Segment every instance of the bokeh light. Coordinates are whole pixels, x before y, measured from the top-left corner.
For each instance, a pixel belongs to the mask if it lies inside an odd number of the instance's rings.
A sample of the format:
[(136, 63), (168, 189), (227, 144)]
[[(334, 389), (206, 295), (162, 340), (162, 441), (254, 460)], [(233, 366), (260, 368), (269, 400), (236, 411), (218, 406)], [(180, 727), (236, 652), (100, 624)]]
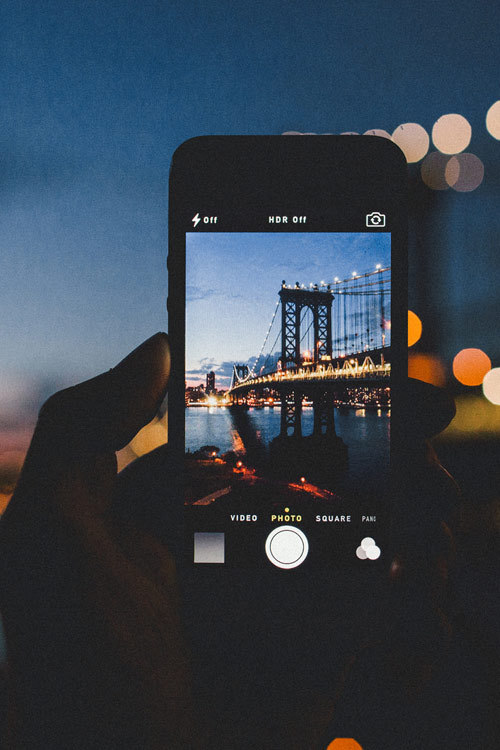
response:
[(391, 134), (382, 129), (370, 129), (372, 130), (368, 130), (363, 134), (366, 135), (370, 135), (382, 137), (392, 140)]
[(462, 153), (450, 158), (445, 169), (445, 178), (448, 185), (458, 192), (469, 192), (475, 190), (482, 182), (484, 175), (484, 166), (482, 161), (475, 155), (471, 153)]
[(432, 130), (432, 139), (435, 146), (438, 150), (445, 154), (456, 154), (464, 150), (470, 144), (472, 130), (470, 124), (466, 118), (459, 114), (447, 114), (440, 117), (435, 123)]
[(434, 190), (445, 190), (449, 188), (448, 184), (445, 177), (445, 170), (450, 157), (438, 151), (435, 151), (428, 154), (423, 161), (421, 167), (421, 176), (424, 183), (430, 188)]
[(493, 405), (500, 405), (500, 367), (496, 367), (491, 369), (485, 374), (482, 386), (484, 395)]
[(423, 353), (421, 354), (410, 354), (408, 360), (408, 376), (438, 386), (443, 386), (446, 381), (446, 373), (445, 368), (441, 360), (437, 356)]
[(362, 746), (358, 742), (352, 738), (336, 738), (327, 746), (326, 750), (363, 750)]
[(500, 141), (500, 100), (497, 100), (489, 109), (486, 116), (486, 127), (491, 136)]
[(500, 434), (500, 409), (481, 394), (470, 392), (466, 395), (460, 395), (455, 398), (456, 408), (456, 416), (440, 436), (440, 439), (462, 440), (464, 437), (477, 439), (479, 437), (487, 439), (491, 437), (498, 438)]
[(416, 343), (420, 339), (422, 331), (422, 324), (420, 318), (412, 311), (408, 309), (408, 347), (410, 347)]
[(476, 386), (481, 384), (486, 374), (491, 368), (491, 361), (487, 354), (481, 350), (476, 348), (466, 348), (457, 353), (453, 361), (453, 373), (456, 379), (465, 386)]
[(392, 139), (401, 149), (405, 155), (407, 162), (411, 163), (416, 162), (423, 158), (428, 152), (430, 140), (427, 131), (420, 125), (416, 123), (406, 123), (398, 126), (394, 131), (392, 135)]

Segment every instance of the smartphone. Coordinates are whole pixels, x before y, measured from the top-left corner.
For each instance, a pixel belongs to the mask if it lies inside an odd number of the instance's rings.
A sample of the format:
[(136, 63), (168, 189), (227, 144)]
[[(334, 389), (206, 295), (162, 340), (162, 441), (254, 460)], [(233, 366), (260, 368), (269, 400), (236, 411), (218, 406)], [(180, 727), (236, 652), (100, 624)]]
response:
[(380, 136), (208, 136), (187, 140), (173, 155), (169, 188), (169, 334), (173, 356), (168, 406), (168, 440), (182, 470), (186, 564), (194, 568), (266, 568), (284, 576), (330, 568), (374, 568), (386, 562), (392, 509), (391, 475), (394, 471), (394, 450), (404, 430), (402, 395), (407, 375), (407, 166), (397, 145)]

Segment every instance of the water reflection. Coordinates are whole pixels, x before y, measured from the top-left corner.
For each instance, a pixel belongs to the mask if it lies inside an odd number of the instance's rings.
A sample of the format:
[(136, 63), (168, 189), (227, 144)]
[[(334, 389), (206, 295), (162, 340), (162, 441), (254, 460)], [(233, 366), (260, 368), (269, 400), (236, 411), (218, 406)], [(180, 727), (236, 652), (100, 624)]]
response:
[[(344, 409), (336, 408), (335, 413), (336, 432), (348, 447), (350, 483), (357, 485), (377, 483), (387, 474), (389, 466), (390, 416), (387, 409), (350, 408)], [(203, 445), (215, 445), (220, 449), (221, 454), (227, 451), (243, 452), (244, 448), (241, 436), (235, 426), (229, 409), (222, 407), (186, 408), (186, 449), (193, 453)], [(262, 443), (267, 446), (280, 433), (280, 409), (266, 407), (258, 409), (250, 408), (246, 413), (249, 423)], [(305, 436), (313, 433), (314, 413), (312, 407), (304, 407), (302, 413), (302, 429)]]

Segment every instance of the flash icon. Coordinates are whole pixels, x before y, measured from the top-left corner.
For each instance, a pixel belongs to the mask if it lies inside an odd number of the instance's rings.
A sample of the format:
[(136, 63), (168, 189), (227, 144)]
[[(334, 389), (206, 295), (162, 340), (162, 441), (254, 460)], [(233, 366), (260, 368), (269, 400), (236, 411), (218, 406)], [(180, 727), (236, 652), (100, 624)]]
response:
[(195, 229), (201, 219), (198, 212), (192, 219), (192, 221)]

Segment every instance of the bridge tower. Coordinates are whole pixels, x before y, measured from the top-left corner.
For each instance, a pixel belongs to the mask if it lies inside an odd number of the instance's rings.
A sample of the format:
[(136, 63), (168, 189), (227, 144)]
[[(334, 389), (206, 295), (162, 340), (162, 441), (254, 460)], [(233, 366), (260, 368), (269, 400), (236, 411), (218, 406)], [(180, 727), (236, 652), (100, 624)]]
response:
[[(230, 390), (231, 390), (242, 381), (248, 378), (250, 373), (248, 365), (244, 364), (237, 364), (236, 362), (233, 366), (232, 378), (231, 379)], [(231, 403), (233, 404), (237, 403), (237, 397), (235, 398), (234, 394), (231, 393)]]
[[(297, 282), (293, 288), (286, 288), (284, 280), (279, 294), (281, 302), (282, 321), (281, 336), (281, 355), (280, 360), (282, 369), (299, 368), (301, 364), (300, 342), (301, 338), (300, 322), (303, 308), (309, 308), (313, 316), (314, 350), (312, 354), (313, 366), (317, 366), (323, 356), (332, 357), (332, 304), (334, 297), (329, 287), (324, 291), (320, 291), (316, 285), (311, 289), (302, 289)], [(298, 388), (282, 394), (281, 419), (280, 436), (287, 437), (291, 429), (294, 436), (301, 437), (302, 393)], [(324, 434), (335, 435), (333, 396), (317, 390), (314, 395), (314, 435)]]
[(249, 375), (249, 369), (248, 365), (244, 364), (234, 364), (233, 369), (231, 381), (231, 389), (241, 381), (246, 379)]
[(313, 315), (314, 345), (313, 360), (316, 365), (323, 355), (332, 356), (332, 304), (334, 297), (330, 290), (319, 291), (316, 285), (313, 289), (301, 289), (297, 283), (294, 288), (287, 288), (284, 281), (279, 294), (281, 300), (282, 318), (281, 343), (281, 367), (286, 370), (289, 363), (294, 367), (299, 367), (301, 363), (300, 352), (300, 341), (301, 337), (300, 320), (303, 308), (309, 307)]

